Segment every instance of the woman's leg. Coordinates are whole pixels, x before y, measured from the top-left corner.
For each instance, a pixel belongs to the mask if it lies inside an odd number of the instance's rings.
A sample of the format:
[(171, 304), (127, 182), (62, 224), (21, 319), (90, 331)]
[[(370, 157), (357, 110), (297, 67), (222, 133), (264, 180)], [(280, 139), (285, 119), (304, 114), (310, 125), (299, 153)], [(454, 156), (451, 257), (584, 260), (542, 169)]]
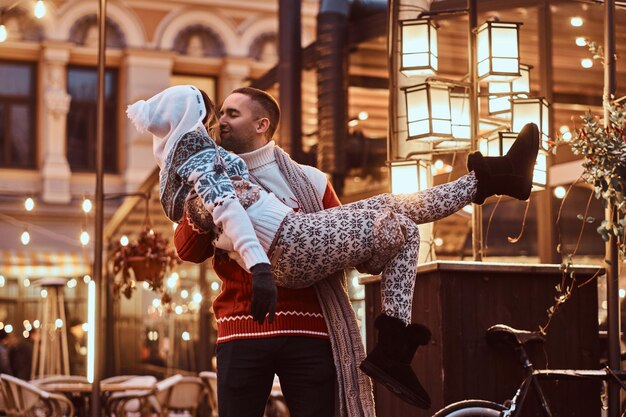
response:
[(409, 218), (417, 224), (429, 223), (446, 217), (456, 212), (474, 200), (478, 184), (474, 171), (466, 175), (454, 181), (433, 187), (417, 193), (397, 195), (391, 194), (383, 194), (332, 209), (333, 210), (344, 208), (350, 210), (354, 209), (379, 210), (390, 210), (397, 214), (401, 214)]
[(396, 254), (390, 260), (386, 265), (381, 275), (381, 285), (382, 313), (400, 320), (406, 325), (411, 323), (412, 302), (413, 298), (420, 241), (420, 236), (418, 228), (413, 221), (403, 216), (396, 216), (404, 229), (406, 238), (404, 243)]
[(374, 246), (374, 222), (380, 213), (373, 210), (326, 210), (310, 214), (298, 213), (290, 214), (285, 219), (279, 231), (269, 255), (278, 285), (290, 288), (301, 288), (309, 286), (335, 272), (361, 263), (371, 257)]

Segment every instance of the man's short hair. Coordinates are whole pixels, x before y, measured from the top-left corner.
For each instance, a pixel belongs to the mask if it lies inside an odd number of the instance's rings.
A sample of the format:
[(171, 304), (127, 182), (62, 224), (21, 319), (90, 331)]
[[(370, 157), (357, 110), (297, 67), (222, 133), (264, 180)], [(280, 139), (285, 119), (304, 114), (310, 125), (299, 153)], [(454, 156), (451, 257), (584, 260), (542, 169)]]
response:
[(262, 90), (251, 87), (244, 87), (233, 90), (232, 93), (239, 93), (248, 96), (254, 103), (258, 104), (259, 109), (257, 110), (263, 113), (255, 115), (258, 117), (268, 117), (270, 124), (266, 137), (270, 140), (274, 135), (280, 120), (280, 109), (278, 104), (272, 95)]

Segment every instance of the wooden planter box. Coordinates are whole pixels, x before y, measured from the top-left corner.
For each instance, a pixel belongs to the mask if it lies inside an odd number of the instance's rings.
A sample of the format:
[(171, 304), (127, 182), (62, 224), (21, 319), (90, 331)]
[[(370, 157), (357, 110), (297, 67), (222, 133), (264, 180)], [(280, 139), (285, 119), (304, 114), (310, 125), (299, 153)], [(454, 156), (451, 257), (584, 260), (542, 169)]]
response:
[[(381, 385), (375, 385), (376, 406), (378, 417), (407, 416), (430, 416), (445, 405), (465, 399), (476, 398), (500, 402), (512, 398), (523, 377), (523, 373), (514, 355), (496, 351), (486, 345), (484, 331), (493, 324), (502, 323), (521, 329), (535, 330), (546, 322), (548, 308), (554, 303), (555, 287), (562, 280), (559, 265), (501, 264), (481, 262), (460, 262), (438, 261), (418, 266), (413, 305), (413, 321), (424, 323), (431, 329), (433, 336), (429, 346), (419, 348), (412, 365), (432, 399), (433, 406), (431, 410), (424, 411), (403, 403)], [(598, 307), (597, 286), (594, 280), (581, 288), (577, 288), (571, 297), (555, 315), (549, 328), (545, 353), (538, 347), (529, 348), (530, 358), (536, 368), (546, 367), (546, 357), (550, 368), (599, 369)], [(600, 382), (561, 381), (541, 383), (555, 416), (580, 417), (600, 416)], [(368, 352), (374, 347), (374, 320), (381, 310), (380, 277), (367, 277), (360, 280), (366, 287), (366, 323)], [(584, 282), (599, 270), (595, 267), (575, 267), (578, 283)], [(541, 415), (532, 394), (527, 400), (525, 416)]]

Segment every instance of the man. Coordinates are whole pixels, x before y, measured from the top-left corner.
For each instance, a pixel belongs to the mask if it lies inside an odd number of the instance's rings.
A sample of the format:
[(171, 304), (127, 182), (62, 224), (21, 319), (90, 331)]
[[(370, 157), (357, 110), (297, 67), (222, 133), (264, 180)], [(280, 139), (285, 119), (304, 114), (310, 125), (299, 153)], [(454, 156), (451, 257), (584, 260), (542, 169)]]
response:
[[(218, 404), (220, 417), (261, 417), (272, 386), (274, 374), (279, 376), (282, 390), (293, 417), (311, 416), (333, 417), (340, 403), (344, 415), (356, 416), (373, 415), (371, 393), (350, 392), (362, 410), (354, 410), (355, 406), (345, 406), (345, 400), (336, 398), (337, 374), (327, 324), (314, 287), (297, 290), (279, 288), (274, 321), (255, 322), (250, 314), (250, 305), (253, 289), (250, 275), (225, 253), (217, 251), (214, 258), (214, 269), (222, 281), (222, 290), (213, 305), (218, 324), (217, 370), (218, 378)], [(250, 171), (250, 179), (267, 190), (272, 192), (287, 205), (299, 211), (304, 205), (297, 196), (303, 186), (285, 171), (299, 170), (307, 177), (304, 181), (323, 209), (341, 204), (323, 172), (311, 167), (286, 164), (272, 139), (278, 125), (280, 114), (278, 104), (268, 93), (251, 88), (240, 88), (226, 98), (221, 109), (220, 126), (221, 146), (237, 154), (244, 159)], [(194, 222), (193, 210), (189, 210), (175, 233), (175, 245), (182, 260), (200, 263), (214, 254), (210, 233), (203, 233)], [(355, 320), (349, 317), (340, 320)]]

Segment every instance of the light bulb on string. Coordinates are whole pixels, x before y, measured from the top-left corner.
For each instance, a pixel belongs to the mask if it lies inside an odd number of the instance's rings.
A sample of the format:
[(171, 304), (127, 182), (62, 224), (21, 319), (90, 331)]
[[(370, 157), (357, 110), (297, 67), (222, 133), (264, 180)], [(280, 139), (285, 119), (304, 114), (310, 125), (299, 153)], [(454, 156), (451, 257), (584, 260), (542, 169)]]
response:
[(35, 205), (35, 203), (32, 197), (29, 197), (25, 199), (24, 204), (25, 209), (30, 212), (31, 211), (34, 209)]
[(34, 16), (38, 19), (39, 19), (43, 18), (46, 14), (46, 6), (43, 0), (37, 0), (35, 4), (34, 11)]
[(88, 213), (92, 210), (93, 206), (93, 205), (90, 199), (88, 198), (84, 198), (82, 205), (82, 211), (83, 209), (84, 213)]
[(21, 243), (25, 246), (29, 244), (31, 239), (30, 235), (28, 231), (29, 230), (24, 230), (20, 237)]
[(80, 235), (80, 243), (84, 246), (85, 246), (89, 244), (90, 238), (89, 233), (86, 231), (82, 231)]
[(122, 235), (120, 239), (120, 245), (123, 246), (127, 246), (129, 244), (129, 240), (128, 236), (124, 235)]
[(0, 23), (0, 43), (2, 43), (6, 41), (8, 37), (8, 32), (5, 25), (2, 23)]

